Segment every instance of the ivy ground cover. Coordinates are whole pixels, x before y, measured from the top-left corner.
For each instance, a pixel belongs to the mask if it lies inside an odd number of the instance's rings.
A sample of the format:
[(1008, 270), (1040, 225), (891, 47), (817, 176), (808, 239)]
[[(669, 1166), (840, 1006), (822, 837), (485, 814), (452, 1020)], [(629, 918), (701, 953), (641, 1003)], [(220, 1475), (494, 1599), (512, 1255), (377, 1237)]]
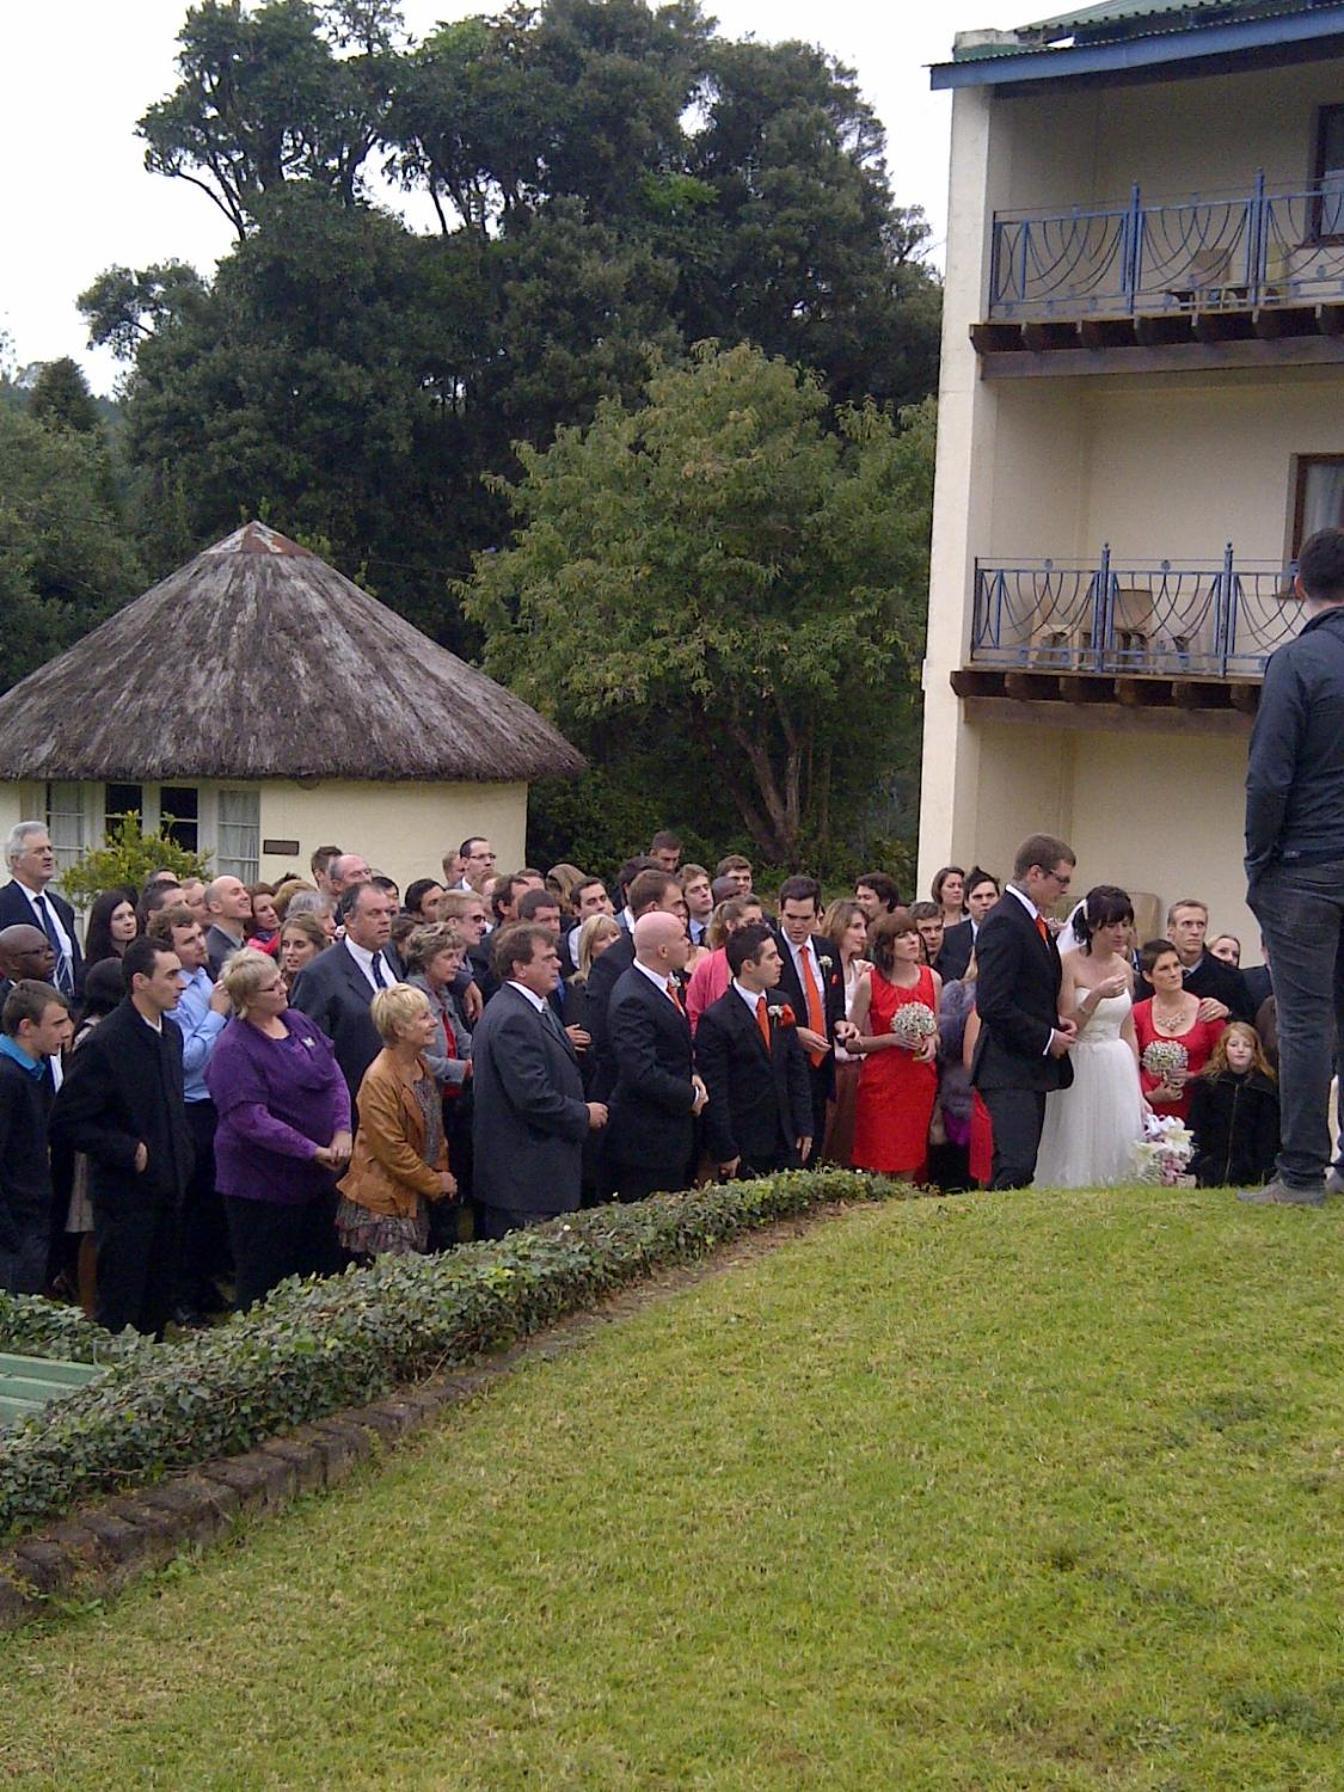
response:
[(0, 1643), (0, 1778), (24, 1788), (190, 1787), (635, 1788), (1090, 1788), (1337, 1787), (1344, 1750), (1344, 1351), (1340, 1343), (1342, 1202), (1313, 1213), (1239, 1208), (1227, 1193), (1012, 1194), (856, 1208), (735, 1271), (666, 1297), (553, 1362), (539, 1359), (376, 1469), (115, 1602)]

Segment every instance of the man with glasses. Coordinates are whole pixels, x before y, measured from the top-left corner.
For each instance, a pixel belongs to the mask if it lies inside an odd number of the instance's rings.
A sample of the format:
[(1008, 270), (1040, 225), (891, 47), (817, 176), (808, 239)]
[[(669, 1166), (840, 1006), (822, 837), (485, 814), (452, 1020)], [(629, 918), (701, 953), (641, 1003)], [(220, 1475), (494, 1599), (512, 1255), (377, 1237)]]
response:
[(1019, 847), (1008, 886), (979, 929), (976, 942), (978, 973), (976, 1004), (981, 1024), (970, 1079), (980, 1092), (993, 1124), (993, 1189), (1023, 1188), (1033, 1181), (1048, 1092), (1070, 1086), (1074, 1077), (1068, 1054), (1076, 1039), (1076, 1024), (1059, 1016), (1061, 963), (1047, 917), (1068, 894), (1076, 857), (1065, 841), (1046, 835), (1033, 835)]
[(52, 948), (53, 970), (49, 981), (67, 998), (81, 993), (83, 966), (72, 907), (50, 887), (57, 873), (55, 852), (46, 825), (35, 821), (21, 821), (10, 831), (4, 847), (12, 881), (0, 888), (0, 928), (21, 924), (36, 926), (45, 934)]

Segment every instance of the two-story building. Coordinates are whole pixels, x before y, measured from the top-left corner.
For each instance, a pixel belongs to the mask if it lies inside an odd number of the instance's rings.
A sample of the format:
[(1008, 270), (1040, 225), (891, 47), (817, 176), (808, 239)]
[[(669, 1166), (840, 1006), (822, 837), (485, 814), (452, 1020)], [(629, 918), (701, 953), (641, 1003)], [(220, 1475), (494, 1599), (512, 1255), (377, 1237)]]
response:
[(1267, 655), (1301, 625), (1290, 574), (1296, 547), (1315, 527), (1344, 524), (1344, 5), (1287, 0), (1114, 0), (1029, 27), (963, 34), (932, 83), (953, 93), (949, 234), (925, 702), (920, 882), (948, 859), (1006, 872), (1017, 840), (1038, 828), (1063, 834), (1079, 853), (1078, 885), (1111, 881), (1166, 902), (1199, 894), (1257, 957), (1241, 867), (1245, 747)]

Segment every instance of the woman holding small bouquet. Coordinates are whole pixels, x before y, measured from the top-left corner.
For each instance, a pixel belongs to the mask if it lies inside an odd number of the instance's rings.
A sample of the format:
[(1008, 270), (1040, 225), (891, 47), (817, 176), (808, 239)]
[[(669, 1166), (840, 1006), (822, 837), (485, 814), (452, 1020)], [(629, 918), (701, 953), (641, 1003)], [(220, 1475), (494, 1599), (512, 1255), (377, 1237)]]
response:
[(1158, 1113), (1177, 1115), (1184, 1123), (1189, 1118), (1192, 1080), (1200, 1075), (1225, 1028), (1224, 1020), (1200, 1021), (1200, 999), (1184, 989), (1181, 963), (1173, 944), (1165, 939), (1148, 942), (1140, 952), (1140, 968), (1154, 990), (1153, 997), (1135, 1006), (1133, 1016), (1139, 1050), (1143, 1093)]
[(921, 962), (922, 944), (918, 928), (907, 909), (899, 908), (872, 924), (869, 937), (870, 968), (859, 977), (849, 1021), (838, 1026), (835, 1033), (847, 1052), (863, 1057), (857, 1095), (852, 1160), (853, 1167), (911, 1179), (925, 1171), (929, 1132), (937, 1091), (938, 1016), (941, 993), (941, 977)]

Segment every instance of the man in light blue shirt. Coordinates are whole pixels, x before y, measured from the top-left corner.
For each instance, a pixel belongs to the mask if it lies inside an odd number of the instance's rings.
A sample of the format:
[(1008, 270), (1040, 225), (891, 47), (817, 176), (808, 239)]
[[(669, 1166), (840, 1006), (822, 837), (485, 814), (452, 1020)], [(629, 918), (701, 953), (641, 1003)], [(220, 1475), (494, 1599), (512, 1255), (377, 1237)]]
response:
[(179, 1325), (197, 1324), (204, 1313), (224, 1310), (227, 1305), (216, 1283), (231, 1276), (232, 1262), (222, 1201), (215, 1188), (214, 1151), (216, 1112), (205, 1083), (205, 1069), (232, 1010), (224, 988), (212, 982), (206, 964), (207, 949), (200, 924), (184, 905), (174, 904), (153, 915), (148, 932), (177, 954), (182, 965), (179, 1005), (167, 1017), (183, 1034), (184, 1094), (195, 1159), (179, 1219), (179, 1265), (173, 1317)]

